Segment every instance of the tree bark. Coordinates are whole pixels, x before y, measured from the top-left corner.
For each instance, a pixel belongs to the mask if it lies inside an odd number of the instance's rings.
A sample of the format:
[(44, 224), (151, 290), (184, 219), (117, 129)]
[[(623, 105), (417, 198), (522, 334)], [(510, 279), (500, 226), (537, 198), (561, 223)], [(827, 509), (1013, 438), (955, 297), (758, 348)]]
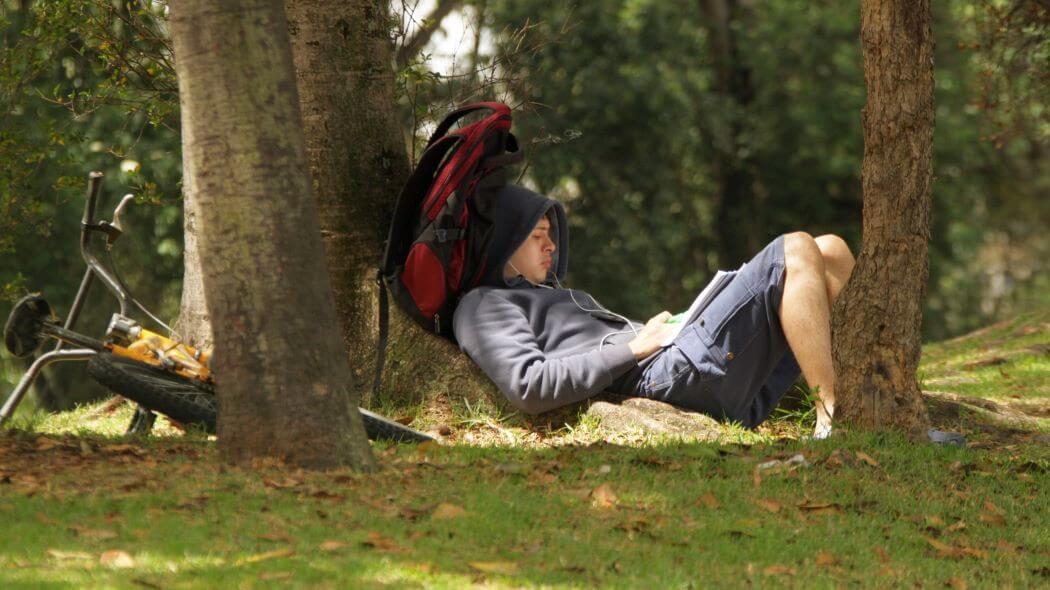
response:
[(307, 149), (327, 261), (345, 346), (354, 372), (350, 388), (356, 399), (371, 386), (377, 324), (374, 280), (392, 210), (402, 184), (408, 179), (409, 168), (404, 139), (396, 118), (389, 24), (385, 4), (380, 0), (298, 0), (286, 2)]
[(837, 399), (836, 418), (862, 427), (879, 428), (891, 427), (920, 433), (928, 422), (916, 376), (921, 351), (920, 332), (922, 304), (928, 273), (932, 170), (932, 142), (934, 123), (933, 35), (929, 0), (862, 0), (861, 38), (868, 98), (862, 113), (865, 152), (862, 167), (863, 209), (863, 244), (855, 269), (835, 308), (834, 352)]
[(310, 184), (286, 18), (281, 0), (232, 0), (219, 4), (202, 0), (182, 0), (171, 4), (170, 24), (179, 78), (185, 179), (196, 208), (204, 294), (214, 333), (213, 367), (221, 393), (218, 428), (221, 454), (228, 462), (243, 463), (262, 456), (277, 457), (293, 465), (311, 468), (353, 467), (367, 469), (375, 466), (362, 421), (348, 394), (350, 373), (340, 338), (331, 287), (325, 268), (317, 214)]
[[(374, 280), (396, 199), (410, 172), (405, 142), (396, 114), (392, 57), (386, 3), (381, 0), (299, 0), (286, 2), (308, 155), (328, 267), (345, 344), (353, 371), (350, 389), (355, 398), (364, 397), (368, 406), (373, 376), (377, 342), (377, 286)], [(443, 394), (488, 388), (488, 379), (471, 371), (469, 360), (451, 344), (422, 331), (392, 305), (392, 332), (382, 398), (402, 404), (418, 403), (433, 393)]]
[(200, 350), (211, 350), (213, 346), (211, 324), (206, 305), (200, 265), (200, 254), (197, 237), (197, 220), (199, 215), (192, 185), (193, 179), (184, 174), (183, 179), (183, 218), (184, 222), (183, 277), (179, 316), (174, 328), (181, 340)]

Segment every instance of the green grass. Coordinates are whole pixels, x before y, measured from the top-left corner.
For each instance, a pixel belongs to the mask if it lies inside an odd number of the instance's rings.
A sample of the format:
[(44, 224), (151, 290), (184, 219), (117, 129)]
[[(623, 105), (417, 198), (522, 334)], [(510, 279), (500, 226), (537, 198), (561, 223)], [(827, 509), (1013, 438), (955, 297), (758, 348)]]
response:
[[(1016, 449), (1009, 453), (919, 445), (890, 435), (854, 435), (834, 441), (740, 447), (687, 443), (632, 447), (609, 445), (539, 449), (403, 446), (379, 451), (386, 469), (376, 474), (303, 474), (268, 465), (246, 471), (220, 467), (209, 442), (153, 439), (138, 454), (108, 451), (106, 439), (90, 439), (86, 455), (78, 439), (37, 453), (68, 468), (46, 474), (28, 465), (3, 486), (0, 511), (7, 533), (0, 545), (0, 580), (3, 586), (76, 587), (263, 587), (269, 584), (344, 587), (457, 587), (484, 582), (492, 586), (613, 587), (663, 587), (759, 585), (801, 587), (943, 585), (955, 577), (974, 585), (1029, 587), (1044, 581), (1050, 548), (1048, 456), (1037, 449)], [(756, 487), (754, 473), (759, 462), (803, 452), (812, 465), (787, 472), (767, 471)], [(106, 550), (125, 550), (134, 565), (118, 570), (98, 563)], [(32, 435), (8, 435), (4, 448), (40, 445)], [(612, 506), (601, 507), (593, 496), (604, 483), (613, 494)], [(450, 518), (442, 518), (441, 503), (454, 505)], [(856, 458), (854, 451), (866, 452), (877, 465)], [(944, 555), (928, 538), (950, 549)]]
[[(953, 340), (924, 346), (920, 374), (927, 389), (937, 389), (965, 395), (977, 396), (993, 399), (1050, 398), (1050, 310), (1025, 314)], [(979, 366), (980, 361), (997, 362), (993, 365)]]
[[(614, 588), (761, 587), (1041, 587), (1050, 582), (1050, 445), (1039, 429), (999, 439), (974, 430), (967, 449), (918, 444), (894, 434), (844, 433), (823, 442), (784, 439), (806, 432), (807, 410), (788, 412), (759, 433), (728, 425), (718, 442), (674, 441), (640, 433), (611, 435), (591, 416), (541, 436), (525, 428), (514, 416), (495, 416), (474, 406), (452, 404), (453, 445), (374, 446), (384, 469), (375, 474), (302, 473), (263, 461), (251, 469), (232, 469), (218, 462), (214, 441), (199, 433), (185, 435), (162, 423), (156, 436), (129, 440), (121, 435), (130, 418), (130, 405), (106, 413), (91, 405), (60, 415), (21, 418), (20, 429), (0, 433), (0, 588), (198, 588), (227, 587), (435, 588), (488, 587)], [(922, 373), (925, 388), (1030, 405), (1045, 399), (1050, 362), (1038, 347), (1050, 342), (1050, 314), (1032, 314), (965, 338), (925, 347)], [(760, 464), (804, 454), (807, 466), (758, 469)], [(968, 363), (998, 356), (1007, 360), (996, 366), (966, 368)]]

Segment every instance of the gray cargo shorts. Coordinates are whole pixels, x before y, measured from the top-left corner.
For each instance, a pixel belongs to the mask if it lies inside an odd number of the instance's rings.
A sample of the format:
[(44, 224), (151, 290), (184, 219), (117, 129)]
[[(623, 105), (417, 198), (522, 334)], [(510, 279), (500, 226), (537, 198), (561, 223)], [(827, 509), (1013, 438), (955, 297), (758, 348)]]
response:
[(779, 319), (778, 311), (783, 292), (785, 273), (784, 238), (779, 236), (758, 253), (711, 302), (696, 321), (684, 327), (672, 344), (656, 354), (646, 366), (632, 395), (650, 398), (704, 413), (720, 420), (739, 422), (752, 429), (768, 418), (778, 402), (799, 376), (800, 369), (786, 341)]

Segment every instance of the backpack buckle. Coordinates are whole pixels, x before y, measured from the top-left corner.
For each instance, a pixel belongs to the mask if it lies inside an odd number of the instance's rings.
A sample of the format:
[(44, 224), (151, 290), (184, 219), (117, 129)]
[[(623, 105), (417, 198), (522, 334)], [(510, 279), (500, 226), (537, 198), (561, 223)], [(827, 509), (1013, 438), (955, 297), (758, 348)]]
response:
[(436, 240), (441, 243), (454, 240), (462, 239), (465, 234), (465, 230), (461, 229), (435, 229), (434, 233)]

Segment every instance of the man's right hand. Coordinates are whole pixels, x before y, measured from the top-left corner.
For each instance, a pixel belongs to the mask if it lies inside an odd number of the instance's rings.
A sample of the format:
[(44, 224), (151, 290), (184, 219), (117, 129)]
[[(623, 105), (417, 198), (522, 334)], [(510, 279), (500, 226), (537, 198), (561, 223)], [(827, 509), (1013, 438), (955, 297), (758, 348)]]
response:
[(677, 324), (669, 324), (665, 322), (673, 315), (668, 311), (664, 311), (649, 320), (646, 324), (628, 344), (636, 359), (640, 361), (659, 350), (663, 341), (675, 328)]

